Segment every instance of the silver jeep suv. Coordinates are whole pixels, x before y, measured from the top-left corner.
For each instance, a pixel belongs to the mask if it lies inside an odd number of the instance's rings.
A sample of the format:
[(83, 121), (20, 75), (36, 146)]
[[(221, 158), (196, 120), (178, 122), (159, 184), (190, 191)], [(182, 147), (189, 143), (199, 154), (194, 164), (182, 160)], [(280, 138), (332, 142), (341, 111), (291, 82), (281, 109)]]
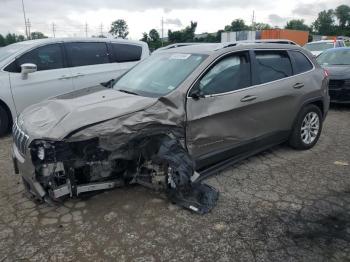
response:
[(309, 52), (295, 45), (247, 43), (243, 45), (230, 43), (226, 46), (211, 44), (194, 45), (161, 51), (142, 62), (119, 78), (109, 82), (108, 88), (97, 86), (60, 96), (29, 107), (21, 114), (14, 125), (13, 134), (14, 139), (13, 150), (15, 170), (22, 175), (25, 186), (32, 195), (41, 200), (56, 201), (66, 197), (75, 197), (87, 192), (107, 189), (132, 183), (136, 183), (157, 189), (164, 189), (173, 201), (192, 210), (203, 213), (209, 211), (217, 198), (214, 189), (200, 182), (204, 177), (230, 165), (234, 162), (286, 141), (295, 149), (310, 149), (318, 141), (329, 106), (328, 77)]

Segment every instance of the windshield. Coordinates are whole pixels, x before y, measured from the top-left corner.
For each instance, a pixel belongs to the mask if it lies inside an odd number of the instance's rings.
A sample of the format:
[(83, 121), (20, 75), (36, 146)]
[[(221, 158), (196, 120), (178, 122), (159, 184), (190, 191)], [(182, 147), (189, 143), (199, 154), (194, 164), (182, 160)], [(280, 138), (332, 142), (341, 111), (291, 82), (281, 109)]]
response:
[(310, 51), (323, 51), (332, 48), (334, 48), (334, 43), (332, 42), (321, 42), (317, 43), (308, 43), (303, 47)]
[(13, 44), (3, 47), (0, 48), (0, 61), (5, 59), (16, 53), (26, 46), (26, 44), (22, 43), (15, 43), (17, 44)]
[(340, 50), (329, 52), (322, 53), (317, 59), (318, 62), (322, 65), (350, 65), (350, 49), (346, 49), (344, 50)]
[(118, 80), (113, 88), (120, 91), (132, 93), (144, 96), (159, 97), (168, 94), (179, 86), (205, 59), (207, 55), (172, 53), (160, 53), (153, 55), (136, 66)]

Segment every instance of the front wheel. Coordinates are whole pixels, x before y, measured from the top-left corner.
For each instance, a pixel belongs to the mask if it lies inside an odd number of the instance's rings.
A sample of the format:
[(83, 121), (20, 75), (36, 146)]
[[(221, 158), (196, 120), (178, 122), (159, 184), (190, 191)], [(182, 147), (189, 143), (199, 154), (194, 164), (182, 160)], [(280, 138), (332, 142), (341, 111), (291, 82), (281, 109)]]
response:
[(320, 136), (322, 129), (323, 119), (321, 110), (315, 105), (311, 104), (304, 107), (300, 112), (297, 119), (292, 131), (291, 135), (289, 139), (289, 145), (294, 148), (300, 150), (306, 150), (312, 148), (317, 142)]

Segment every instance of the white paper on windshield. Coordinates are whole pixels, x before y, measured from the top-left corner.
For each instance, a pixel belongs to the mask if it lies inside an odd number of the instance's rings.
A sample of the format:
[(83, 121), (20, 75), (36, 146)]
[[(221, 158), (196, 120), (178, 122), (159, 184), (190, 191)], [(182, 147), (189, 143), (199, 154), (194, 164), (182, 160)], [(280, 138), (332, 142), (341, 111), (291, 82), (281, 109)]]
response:
[(179, 54), (174, 54), (169, 58), (171, 59), (184, 60), (188, 59), (191, 55), (192, 54), (183, 54), (177, 53)]

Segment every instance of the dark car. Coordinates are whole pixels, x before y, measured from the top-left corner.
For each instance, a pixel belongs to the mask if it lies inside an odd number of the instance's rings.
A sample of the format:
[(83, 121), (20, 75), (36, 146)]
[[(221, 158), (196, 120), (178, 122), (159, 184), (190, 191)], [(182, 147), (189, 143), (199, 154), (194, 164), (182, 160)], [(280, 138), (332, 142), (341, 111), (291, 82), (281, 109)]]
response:
[(326, 51), (317, 58), (318, 62), (327, 70), (330, 78), (329, 85), (329, 91), (331, 102), (336, 103), (350, 103), (350, 48), (344, 48), (340, 48), (332, 49)]

